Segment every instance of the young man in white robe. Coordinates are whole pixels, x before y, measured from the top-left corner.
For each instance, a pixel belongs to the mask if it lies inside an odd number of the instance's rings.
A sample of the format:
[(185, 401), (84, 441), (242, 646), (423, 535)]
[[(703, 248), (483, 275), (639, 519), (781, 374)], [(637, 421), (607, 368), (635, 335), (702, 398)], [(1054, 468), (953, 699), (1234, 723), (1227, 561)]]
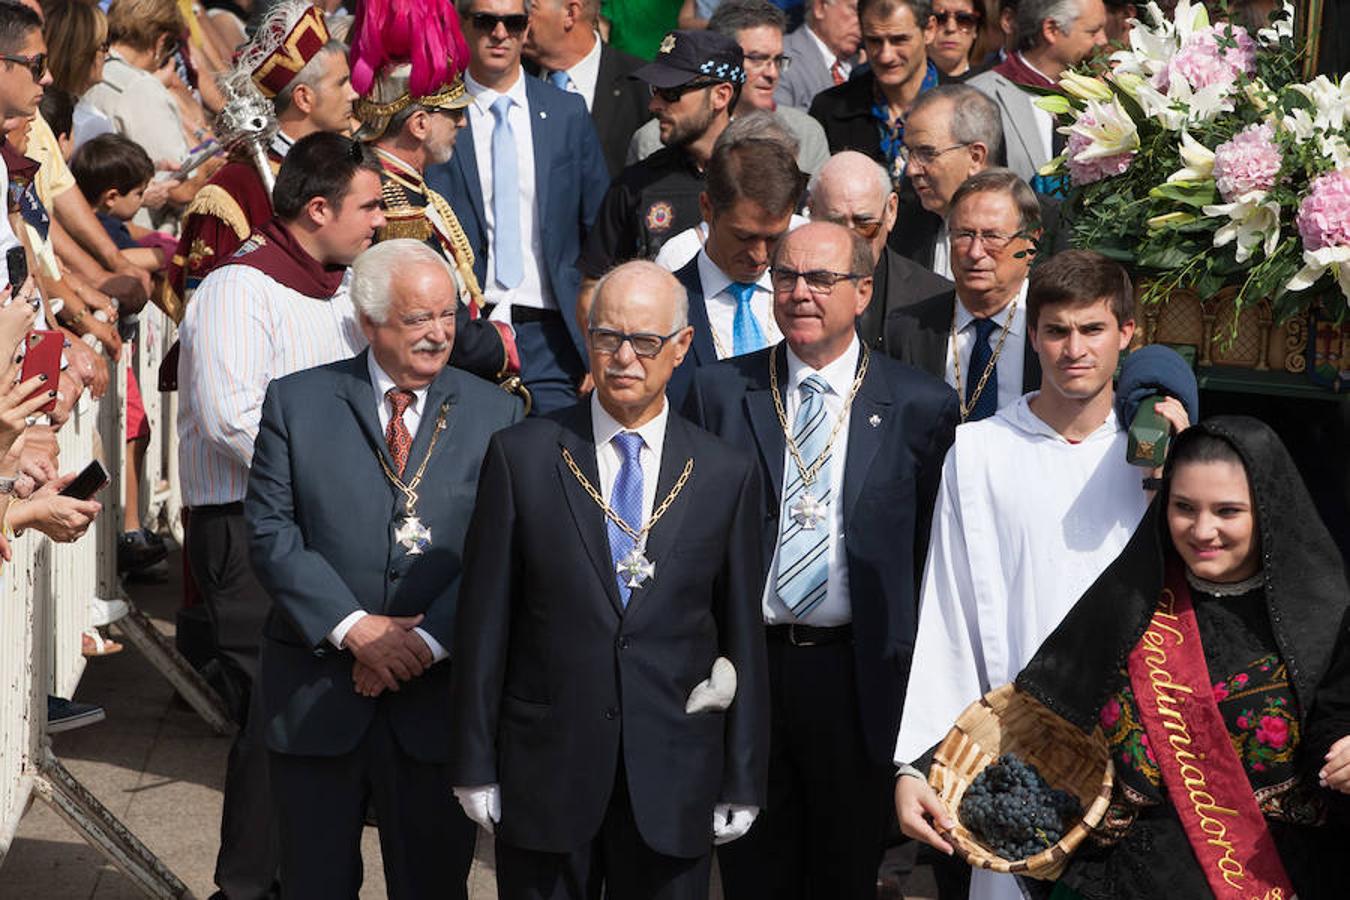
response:
[[(964, 708), (992, 689), (1012, 680), (1081, 595), (1126, 545), (1150, 500), (1141, 480), (1147, 472), (1126, 462), (1126, 428), (1114, 411), (1113, 373), (1134, 332), (1132, 285), (1121, 266), (1090, 251), (1065, 251), (1033, 269), (1028, 290), (1028, 326), (1043, 371), (1041, 387), (987, 419), (960, 426), (945, 461), (921, 593), (921, 611), (908, 691), (894, 756), (900, 770), (896, 790), (897, 811), (903, 832), (948, 854), (953, 850), (933, 826), (949, 829), (955, 820), (925, 780), (932, 753)], [(1000, 900), (1022, 896), (1013, 877), (976, 869), (972, 875), (970, 900)], [(1178, 430), (1187, 426), (1184, 406), (1169, 399), (1159, 409)]]

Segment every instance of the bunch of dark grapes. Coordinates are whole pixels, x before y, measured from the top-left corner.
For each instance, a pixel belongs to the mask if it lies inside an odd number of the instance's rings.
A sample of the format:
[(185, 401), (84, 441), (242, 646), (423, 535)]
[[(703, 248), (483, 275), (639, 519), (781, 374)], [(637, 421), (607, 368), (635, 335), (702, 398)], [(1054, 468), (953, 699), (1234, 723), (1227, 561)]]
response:
[(1005, 860), (1016, 861), (1033, 856), (1057, 842), (1082, 814), (1081, 803), (1071, 793), (1051, 787), (1034, 767), (1012, 753), (1005, 753), (978, 775), (964, 794), (958, 812), (960, 821), (982, 843)]

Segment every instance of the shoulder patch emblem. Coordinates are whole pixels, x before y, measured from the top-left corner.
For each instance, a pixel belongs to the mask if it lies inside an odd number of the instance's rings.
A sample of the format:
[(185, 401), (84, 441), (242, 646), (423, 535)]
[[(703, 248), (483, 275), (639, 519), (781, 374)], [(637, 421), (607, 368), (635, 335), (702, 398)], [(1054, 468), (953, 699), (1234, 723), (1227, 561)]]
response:
[(649, 207), (645, 216), (645, 224), (648, 232), (664, 232), (670, 230), (674, 221), (674, 211), (672, 205), (664, 201), (658, 201)]

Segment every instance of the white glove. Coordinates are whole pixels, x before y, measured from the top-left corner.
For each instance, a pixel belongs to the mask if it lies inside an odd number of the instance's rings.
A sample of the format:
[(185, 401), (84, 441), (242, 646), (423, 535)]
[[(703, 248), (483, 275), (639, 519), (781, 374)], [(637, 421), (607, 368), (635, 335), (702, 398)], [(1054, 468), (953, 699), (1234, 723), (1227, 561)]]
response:
[(500, 791), (499, 784), (452, 788), (454, 794), (467, 816), (491, 834), (495, 831), (494, 826), (500, 819), (501, 812)]
[(719, 803), (714, 806), (713, 819), (714, 845), (725, 844), (744, 836), (752, 825), (759, 811), (758, 807)]

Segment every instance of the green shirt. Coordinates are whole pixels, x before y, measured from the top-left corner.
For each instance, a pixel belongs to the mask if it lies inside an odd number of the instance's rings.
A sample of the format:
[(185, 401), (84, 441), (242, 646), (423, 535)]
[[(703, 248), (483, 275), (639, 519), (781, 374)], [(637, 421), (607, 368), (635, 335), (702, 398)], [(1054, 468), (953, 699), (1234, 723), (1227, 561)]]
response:
[(609, 42), (614, 48), (649, 61), (655, 57), (661, 40), (668, 32), (677, 29), (681, 0), (602, 0), (602, 16), (611, 23)]

